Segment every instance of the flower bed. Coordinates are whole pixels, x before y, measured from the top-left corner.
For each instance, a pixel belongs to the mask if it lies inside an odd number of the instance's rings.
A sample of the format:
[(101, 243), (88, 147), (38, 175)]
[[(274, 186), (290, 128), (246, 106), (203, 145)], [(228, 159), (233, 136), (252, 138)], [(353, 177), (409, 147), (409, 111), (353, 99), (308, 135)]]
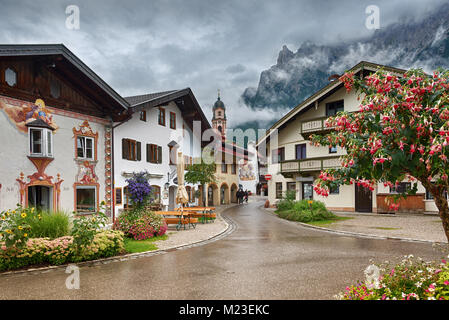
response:
[(449, 300), (449, 264), (444, 258), (440, 263), (430, 262), (425, 262), (419, 258), (416, 259), (411, 255), (404, 257), (401, 263), (393, 266), (388, 265), (372, 266), (371, 271), (375, 270), (379, 270), (379, 276), (371, 277), (366, 270), (368, 280), (364, 282), (358, 282), (357, 285), (348, 286), (345, 290), (337, 295), (337, 298), (344, 300), (419, 300), (423, 299), (430, 300)]
[(97, 233), (90, 244), (80, 248), (75, 245), (73, 236), (65, 236), (51, 240), (48, 238), (36, 238), (28, 239), (25, 246), (21, 248), (13, 247), (8, 247), (3, 243), (0, 244), (0, 271), (15, 269), (26, 266), (42, 264), (59, 265), (67, 263), (85, 261), (108, 257), (120, 254), (124, 251), (124, 236), (122, 232), (113, 230), (105, 230)]
[(137, 212), (129, 211), (131, 212), (126, 212), (121, 215), (116, 219), (112, 229), (123, 231), (126, 237), (134, 238), (132, 239), (137, 240), (143, 240), (151, 238), (157, 236), (161, 236), (165, 234), (167, 230), (167, 226), (164, 221), (162, 217), (157, 215), (150, 211), (144, 212)]

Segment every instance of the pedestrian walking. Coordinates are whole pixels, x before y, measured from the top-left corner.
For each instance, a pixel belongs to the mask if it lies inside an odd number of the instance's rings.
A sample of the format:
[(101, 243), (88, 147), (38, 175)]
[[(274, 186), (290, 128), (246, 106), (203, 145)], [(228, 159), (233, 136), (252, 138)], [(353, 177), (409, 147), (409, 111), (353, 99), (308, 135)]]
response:
[(248, 198), (249, 194), (248, 190), (245, 190), (244, 195), (244, 202), (248, 203)]
[(243, 202), (244, 193), (242, 189), (240, 188), (239, 188), (236, 194), (238, 202), (238, 204), (242, 204)]

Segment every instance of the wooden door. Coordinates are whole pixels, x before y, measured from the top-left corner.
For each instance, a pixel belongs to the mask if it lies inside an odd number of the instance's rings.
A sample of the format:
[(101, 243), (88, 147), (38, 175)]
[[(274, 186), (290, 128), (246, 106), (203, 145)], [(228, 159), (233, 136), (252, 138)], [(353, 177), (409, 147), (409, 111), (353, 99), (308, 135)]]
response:
[(365, 188), (362, 186), (357, 186), (357, 183), (355, 186), (355, 210), (358, 212), (372, 212), (372, 191), (367, 188)]

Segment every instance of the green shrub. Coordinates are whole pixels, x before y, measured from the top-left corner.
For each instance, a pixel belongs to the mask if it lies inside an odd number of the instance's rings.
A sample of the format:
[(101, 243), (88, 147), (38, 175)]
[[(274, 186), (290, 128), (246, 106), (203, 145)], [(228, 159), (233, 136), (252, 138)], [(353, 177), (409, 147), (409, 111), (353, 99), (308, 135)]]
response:
[(281, 211), (288, 210), (292, 209), (294, 205), (296, 197), (296, 193), (294, 191), (290, 190), (289, 189), (286, 193), (285, 197), (277, 203), (277, 209)]
[(65, 236), (70, 235), (70, 215), (62, 211), (52, 212), (44, 211), (42, 212), (34, 212), (28, 216), (26, 220), (31, 228), (29, 234), (29, 238), (48, 238), (53, 239)]
[(66, 263), (85, 261), (114, 256), (125, 251), (123, 232), (111, 230), (105, 230), (96, 233), (93, 238), (92, 242), (79, 250), (75, 243), (73, 236), (66, 236), (58, 238), (52, 240), (48, 238), (37, 238), (29, 239), (23, 248), (11, 247), (8, 249), (4, 243), (0, 243), (0, 271), (15, 269), (30, 265), (43, 264), (60, 265)]
[[(277, 213), (279, 217), (289, 220), (297, 221), (306, 223), (316, 221), (331, 220), (337, 218), (333, 213), (326, 209), (324, 203), (317, 201), (309, 200), (293, 201), (284, 199), (280, 202), (283, 202), (282, 206), (278, 208), (275, 212)], [(289, 203), (286, 201), (290, 201)]]
[(108, 218), (103, 212), (97, 212), (89, 216), (80, 216), (73, 220), (73, 226), (71, 232), (72, 237), (73, 235), (73, 241), (79, 251), (81, 248), (86, 247), (92, 242), (98, 231), (106, 225)]

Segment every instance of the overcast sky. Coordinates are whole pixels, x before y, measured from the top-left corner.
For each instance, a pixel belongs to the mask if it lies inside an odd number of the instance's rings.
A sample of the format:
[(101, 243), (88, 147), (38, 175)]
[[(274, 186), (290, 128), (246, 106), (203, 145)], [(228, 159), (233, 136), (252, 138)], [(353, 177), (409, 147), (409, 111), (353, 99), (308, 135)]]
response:
[[(272, 115), (251, 113), (238, 99), (246, 87), (256, 87), (261, 72), (276, 63), (277, 56), (284, 43), (294, 52), (306, 40), (322, 44), (368, 36), (373, 32), (365, 27), (366, 7), (373, 4), (379, 6), (381, 28), (391, 23), (406, 19), (418, 19), (445, 0), (400, 0), (395, 1), (335, 0), (278, 0), (274, 1), (248, 0), (157, 0), (135, 1), (131, 0), (79, 1), (50, 0), (10, 1), (0, 0), (0, 43), (63, 43), (120, 94), (126, 96), (191, 87), (207, 117), (211, 118), (211, 108), (217, 97), (217, 89), (221, 89), (221, 96), (227, 107), (229, 126), (234, 126), (253, 117), (268, 117)], [(77, 5), (80, 10), (80, 30), (70, 30), (66, 26), (66, 9), (67, 5)]]

